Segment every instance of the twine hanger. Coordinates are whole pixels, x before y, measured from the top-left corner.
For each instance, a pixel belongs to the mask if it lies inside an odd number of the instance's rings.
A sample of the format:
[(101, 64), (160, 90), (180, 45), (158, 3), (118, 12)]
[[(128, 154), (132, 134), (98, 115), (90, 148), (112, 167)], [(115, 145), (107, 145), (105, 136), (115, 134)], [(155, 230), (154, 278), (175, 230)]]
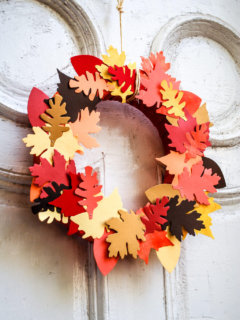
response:
[(123, 8), (123, 4), (124, 0), (117, 0), (117, 7), (116, 7), (119, 12), (120, 26), (120, 31), (121, 47), (121, 53), (122, 51), (122, 46), (123, 48), (122, 44), (123, 40), (122, 42), (122, 13), (124, 13)]

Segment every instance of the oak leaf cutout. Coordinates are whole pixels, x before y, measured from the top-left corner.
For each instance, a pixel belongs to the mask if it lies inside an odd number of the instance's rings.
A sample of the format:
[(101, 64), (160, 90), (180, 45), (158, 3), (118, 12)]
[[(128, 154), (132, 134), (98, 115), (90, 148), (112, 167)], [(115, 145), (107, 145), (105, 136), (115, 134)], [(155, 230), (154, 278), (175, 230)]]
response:
[(63, 132), (69, 131), (69, 127), (65, 126), (68, 122), (70, 118), (71, 117), (63, 116), (67, 113), (65, 109), (66, 107), (66, 103), (62, 103), (62, 99), (64, 99), (59, 95), (57, 93), (53, 99), (49, 99), (49, 107), (51, 108), (47, 108), (44, 113), (41, 114), (40, 117), (47, 125), (43, 126), (42, 129), (50, 134), (51, 147), (53, 147), (57, 139), (63, 135)]
[(105, 222), (111, 218), (118, 217), (118, 210), (122, 208), (122, 202), (119, 194), (116, 188), (108, 197), (104, 197), (101, 201), (98, 202), (98, 205), (93, 212), (93, 216), (91, 220), (87, 212), (82, 213), (70, 218), (74, 223), (78, 225), (78, 230), (84, 232), (83, 238), (93, 237), (93, 239), (97, 238), (101, 238), (104, 233), (105, 229)]
[(104, 91), (109, 91), (109, 87), (110, 89), (112, 87), (102, 78), (100, 76), (98, 72), (95, 72), (95, 80), (94, 78), (94, 74), (90, 73), (91, 72), (86, 71), (86, 75), (76, 76), (72, 79), (69, 82), (69, 87), (75, 89), (75, 93), (79, 93), (84, 92), (84, 94), (88, 96), (92, 102), (97, 95), (101, 98), (103, 97)]
[(168, 211), (167, 216), (168, 223), (165, 224), (165, 228), (169, 225), (169, 230), (171, 234), (175, 236), (180, 242), (183, 235), (183, 228), (191, 235), (195, 236), (195, 230), (200, 230), (205, 228), (203, 221), (199, 220), (201, 214), (194, 210), (195, 201), (182, 200), (178, 205), (179, 200), (177, 195), (175, 197), (170, 199), (168, 203), (169, 207)]
[(168, 83), (165, 79), (161, 83), (162, 90), (160, 90), (162, 97), (163, 100), (162, 105), (166, 107), (168, 112), (168, 115), (172, 115), (172, 114), (185, 120), (186, 120), (185, 114), (183, 110), (186, 104), (185, 102), (181, 102), (181, 101), (183, 97), (183, 92), (173, 89), (173, 83), (171, 82)]
[(89, 133), (96, 133), (100, 131), (102, 129), (96, 124), (99, 122), (100, 118), (100, 112), (93, 111), (90, 113), (88, 108), (86, 107), (85, 109), (81, 110), (81, 111), (79, 115), (79, 119), (72, 123), (72, 122), (69, 123), (72, 130), (74, 136), (78, 139), (78, 143), (83, 145), (87, 148), (91, 148), (98, 147), (99, 145), (96, 140), (95, 138), (90, 136)]
[(186, 197), (190, 201), (196, 200), (198, 202), (202, 204), (209, 205), (208, 198), (204, 191), (215, 193), (217, 191), (214, 186), (217, 185), (220, 178), (216, 173), (212, 175), (212, 169), (204, 169), (202, 162), (200, 162), (194, 165), (193, 164), (191, 171), (184, 167), (183, 173), (179, 177), (178, 185), (174, 186), (174, 188), (179, 190), (182, 197)]
[(156, 104), (157, 108), (159, 108), (161, 103), (163, 100), (160, 92), (162, 80), (166, 80), (169, 84), (170, 81), (173, 85), (173, 89), (178, 91), (180, 83), (175, 81), (177, 80), (166, 73), (170, 69), (170, 64), (165, 62), (165, 58), (162, 51), (154, 55), (152, 52), (149, 57), (150, 58), (145, 58), (141, 57), (142, 61), (142, 69), (140, 73), (140, 80), (142, 87), (139, 91), (137, 98), (142, 100), (144, 104), (148, 107), (152, 107)]
[(113, 218), (107, 221), (106, 223), (109, 228), (116, 232), (107, 237), (106, 241), (110, 244), (108, 248), (109, 253), (109, 257), (117, 257), (118, 253), (122, 259), (128, 254), (132, 255), (136, 260), (138, 253), (139, 248), (140, 250), (139, 240), (145, 241), (145, 225), (143, 224), (139, 215), (137, 215), (132, 211), (129, 213), (123, 210), (118, 211), (120, 218)]
[(68, 131), (63, 133), (63, 134), (60, 138), (56, 140), (54, 147), (51, 147), (50, 142), (49, 135), (43, 130), (39, 127), (32, 127), (34, 134), (28, 134), (27, 137), (23, 138), (23, 142), (25, 143), (27, 147), (32, 147), (30, 154), (34, 155), (39, 156), (46, 159), (52, 164), (52, 159), (55, 149), (64, 156), (65, 160), (68, 161), (74, 158), (75, 152), (83, 153), (83, 147), (79, 146), (77, 140), (73, 135), (72, 130), (68, 130)]
[[(123, 66), (119, 67), (120, 66), (113, 66), (115, 67), (110, 66), (108, 69), (108, 72), (112, 75), (111, 79), (115, 81), (117, 81), (119, 87), (121, 87), (121, 90), (124, 94), (129, 88), (131, 92), (134, 92), (135, 90), (136, 70), (137, 69), (131, 69), (127, 66)], [(123, 86), (121, 85), (124, 84)]]
[(60, 214), (57, 210), (57, 208), (53, 208), (55, 209), (52, 211), (48, 209), (46, 211), (42, 211), (38, 213), (38, 217), (41, 222), (47, 221), (47, 224), (50, 224), (55, 220), (59, 222), (63, 222), (61, 223), (66, 224), (68, 223), (68, 218), (67, 218)]
[(144, 207), (143, 208), (144, 216), (141, 217), (141, 221), (143, 222), (146, 227), (146, 234), (154, 232), (155, 230), (160, 231), (162, 230), (161, 225), (162, 225), (167, 222), (166, 221), (167, 211), (169, 207), (165, 205), (169, 202), (167, 197), (163, 197), (161, 201), (158, 199), (156, 199), (156, 204), (150, 204)]
[(89, 215), (89, 218), (92, 219), (94, 209), (98, 206), (98, 202), (103, 199), (103, 196), (98, 194), (101, 192), (102, 186), (98, 184), (97, 173), (98, 172), (93, 172), (93, 168), (89, 166), (85, 167), (85, 176), (82, 172), (80, 175), (82, 180), (79, 185), (79, 187), (75, 190), (75, 194), (83, 198), (83, 199), (79, 201), (79, 204), (85, 207)]

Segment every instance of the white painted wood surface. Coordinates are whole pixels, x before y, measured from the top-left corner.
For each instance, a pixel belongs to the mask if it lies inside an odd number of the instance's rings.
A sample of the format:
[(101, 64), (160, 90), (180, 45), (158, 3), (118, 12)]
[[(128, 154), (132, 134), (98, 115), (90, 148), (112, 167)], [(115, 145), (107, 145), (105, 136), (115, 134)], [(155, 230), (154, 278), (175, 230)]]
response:
[[(106, 320), (164, 319), (169, 320), (198, 319), (239, 320), (240, 309), (239, 300), (240, 286), (239, 267), (240, 261), (238, 239), (240, 224), (239, 208), (240, 198), (240, 177), (239, 154), (240, 128), (239, 124), (240, 88), (240, 2), (236, 0), (167, 1), (157, 0), (125, 1), (123, 20), (124, 47), (128, 60), (140, 63), (140, 55), (147, 56), (151, 50), (163, 50), (172, 66), (172, 74), (182, 81), (182, 88), (198, 94), (207, 104), (214, 127), (211, 134), (213, 146), (206, 154), (219, 163), (226, 177), (227, 187), (216, 195), (216, 200), (224, 206), (222, 210), (212, 215), (215, 241), (202, 236), (187, 238), (184, 242), (179, 265), (171, 275), (166, 274), (153, 254), (147, 267), (142, 261), (125, 260), (119, 263), (109, 276), (102, 277), (93, 261), (91, 246), (75, 237), (68, 237), (64, 228), (56, 224), (49, 226), (38, 221), (30, 212), (28, 198), (30, 179), (27, 168), (31, 163), (31, 159), (21, 140), (30, 130), (26, 118), (27, 98), (31, 87), (35, 85), (50, 95), (54, 93), (57, 76), (56, 67), (71, 75), (75, 75), (68, 59), (73, 55), (84, 53), (99, 55), (111, 44), (119, 48), (119, 27), (115, 1), (111, 0), (44, 0), (40, 1), (24, 0), (1, 0), (0, 5), (0, 109), (1, 133), (0, 184), (1, 188), (0, 203), (0, 319), (13, 320), (43, 319)], [(156, 182), (159, 176), (154, 157), (162, 153), (161, 143), (158, 139), (156, 130), (142, 114), (126, 105), (121, 106), (117, 103), (101, 103), (101, 121), (102, 131), (97, 136), (102, 148), (86, 153), (84, 157), (76, 157), (79, 170), (87, 163), (91, 164), (99, 171), (106, 195), (117, 185), (127, 209), (135, 209), (145, 203), (144, 190)]]

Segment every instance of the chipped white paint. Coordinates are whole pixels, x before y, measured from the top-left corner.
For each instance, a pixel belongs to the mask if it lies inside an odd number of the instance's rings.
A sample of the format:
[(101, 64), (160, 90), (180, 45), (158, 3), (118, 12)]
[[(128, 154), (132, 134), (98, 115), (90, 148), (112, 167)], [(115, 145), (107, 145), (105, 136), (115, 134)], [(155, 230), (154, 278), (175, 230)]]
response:
[[(151, 48), (164, 51), (172, 66), (172, 74), (182, 81), (182, 88), (199, 94), (207, 103), (211, 118), (215, 125), (211, 135), (213, 147), (208, 150), (207, 155), (218, 162), (224, 173), (228, 187), (217, 194), (216, 198), (223, 206), (223, 210), (212, 215), (215, 241), (202, 236), (185, 239), (179, 265), (171, 275), (165, 273), (155, 256), (151, 255), (149, 265), (130, 259), (120, 262), (109, 276), (102, 278), (93, 260), (91, 246), (75, 237), (66, 237), (64, 226), (42, 224), (30, 213), (28, 197), (30, 179), (27, 168), (32, 161), (20, 139), (29, 132), (26, 117), (27, 98), (31, 86), (36, 85), (50, 95), (54, 93), (57, 78), (55, 67), (69, 74), (75, 74), (68, 60), (72, 55), (86, 53), (98, 55), (110, 44), (119, 47), (119, 29), (116, 1), (112, 0), (40, 0), (1, 0), (0, 5), (1, 46), (0, 61), (0, 113), (1, 147), (4, 151), (0, 160), (0, 305), (0, 319), (36, 319), (113, 320), (158, 319), (179, 320), (197, 319), (234, 320), (239, 318), (240, 308), (238, 301), (240, 284), (239, 271), (240, 258), (238, 252), (240, 185), (239, 146), (240, 132), (239, 121), (240, 89), (239, 73), (240, 31), (240, 2), (235, 0), (167, 1), (160, 0), (125, 1), (123, 20), (124, 47), (128, 61), (140, 61), (140, 56), (147, 56)], [(100, 104), (102, 130), (97, 137), (102, 147), (75, 158), (79, 169), (88, 163), (97, 169), (106, 195), (117, 185), (126, 209), (135, 209), (144, 203), (144, 190), (157, 181), (157, 168), (153, 158), (162, 154), (161, 142), (157, 140), (157, 132), (142, 114), (128, 106), (109, 102)]]

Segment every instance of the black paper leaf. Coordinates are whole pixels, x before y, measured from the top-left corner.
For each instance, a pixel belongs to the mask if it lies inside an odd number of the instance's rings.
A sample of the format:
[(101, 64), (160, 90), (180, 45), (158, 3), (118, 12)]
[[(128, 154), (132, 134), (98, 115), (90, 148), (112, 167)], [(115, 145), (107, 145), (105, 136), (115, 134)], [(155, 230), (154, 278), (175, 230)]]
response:
[[(54, 206), (48, 203), (58, 198), (61, 194), (61, 191), (64, 189), (69, 189), (70, 187), (63, 184), (59, 185), (55, 182), (52, 182), (53, 189), (51, 186), (47, 187), (43, 187), (43, 189), (47, 194), (48, 196), (44, 198), (40, 198), (40, 197), (34, 200), (35, 203), (37, 203), (36, 205), (32, 206), (32, 213), (35, 214), (39, 213), (41, 211), (45, 211), (49, 209), (50, 211), (54, 211)], [(61, 213), (61, 209), (57, 208), (57, 212)]]
[[(195, 230), (200, 230), (205, 228), (203, 221), (197, 219), (202, 215), (196, 211), (193, 211), (194, 207), (196, 202), (194, 201), (183, 200), (179, 205), (177, 205), (179, 196), (175, 196), (175, 197), (170, 199), (168, 203), (169, 208), (167, 212), (167, 217), (168, 223), (164, 224), (163, 230), (169, 225), (169, 229), (172, 235), (176, 236), (176, 237), (180, 242), (183, 235), (182, 228), (183, 228), (191, 235), (195, 236)], [(188, 213), (189, 211), (193, 212)]]
[(224, 188), (226, 185), (225, 179), (223, 174), (220, 168), (217, 163), (213, 160), (209, 158), (205, 157), (202, 158), (203, 162), (203, 166), (208, 169), (212, 169), (212, 174), (216, 174), (215, 173), (220, 177), (220, 179), (217, 185), (215, 185), (215, 188), (220, 189), (220, 188)]
[(63, 73), (58, 70), (57, 70), (59, 75), (60, 83), (58, 83), (58, 86), (57, 90), (59, 93), (63, 98), (64, 102), (66, 102), (66, 109), (67, 113), (66, 115), (70, 117), (70, 122), (74, 122), (77, 120), (79, 112), (87, 107), (88, 107), (89, 111), (90, 112), (94, 110), (96, 110), (96, 105), (100, 102), (100, 98), (96, 95), (93, 101), (90, 100), (87, 95), (86, 96), (83, 92), (77, 93), (75, 93), (75, 89), (69, 87), (69, 82), (72, 78), (69, 77)]

